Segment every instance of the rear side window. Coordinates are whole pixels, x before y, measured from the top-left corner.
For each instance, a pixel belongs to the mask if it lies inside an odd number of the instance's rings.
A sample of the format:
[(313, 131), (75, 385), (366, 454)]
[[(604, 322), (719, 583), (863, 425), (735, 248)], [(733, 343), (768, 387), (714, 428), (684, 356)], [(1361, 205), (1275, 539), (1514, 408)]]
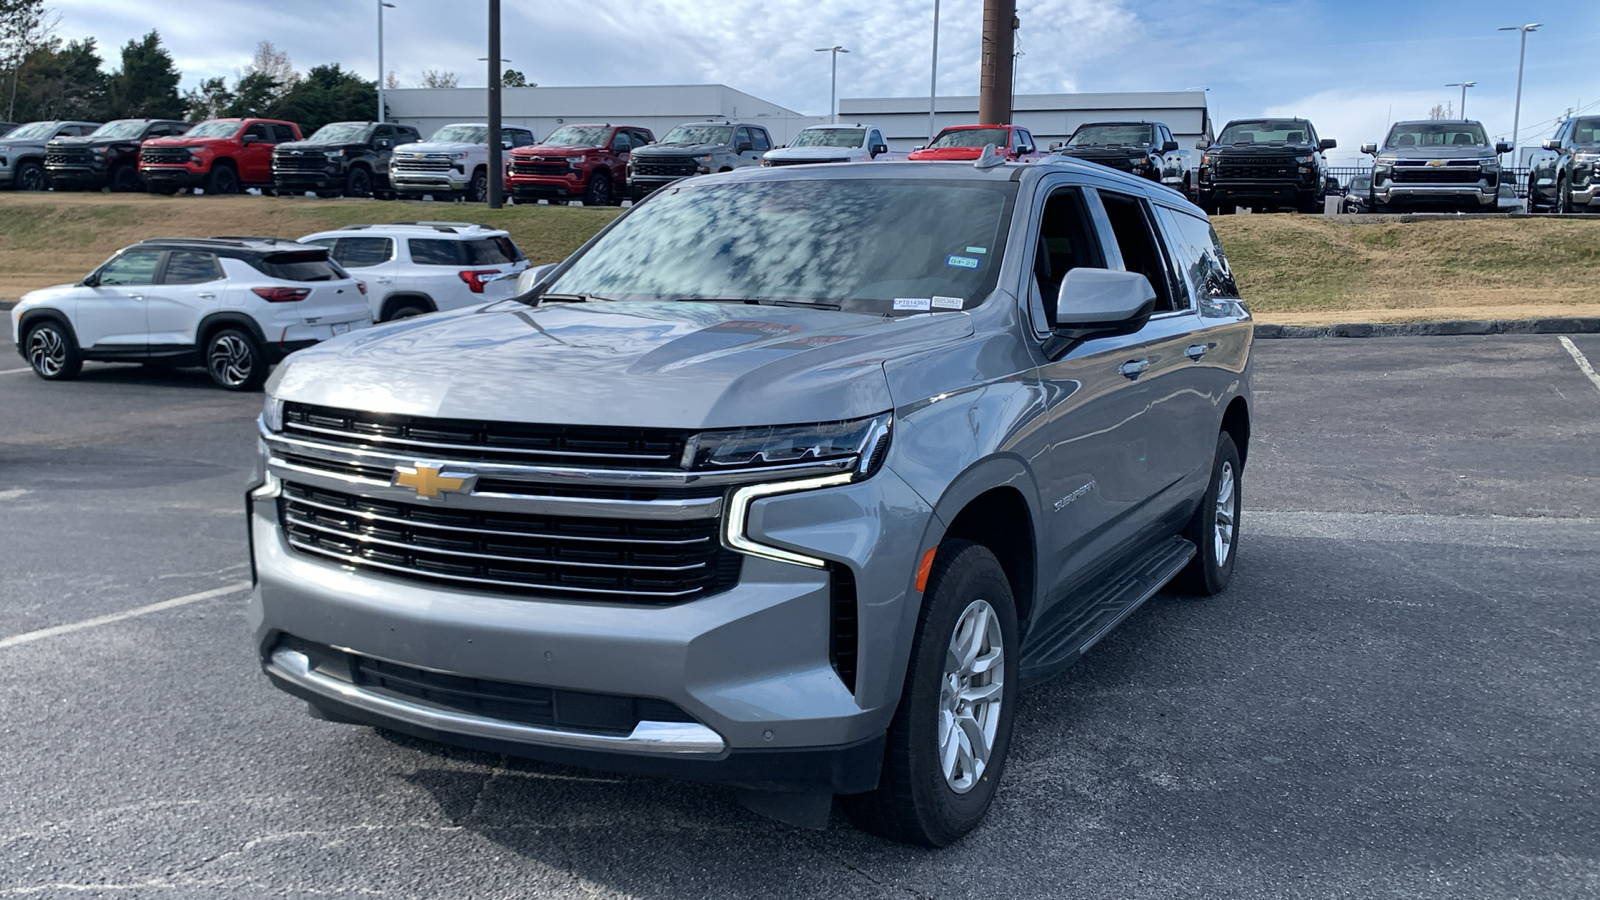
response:
[(275, 141), (281, 143), (288, 142), (292, 142), (296, 140), (293, 129), (288, 124), (273, 124), (272, 126), (275, 136)]
[(467, 264), (460, 248), (461, 242), (435, 239), (408, 239), (408, 246), (413, 262), (422, 265), (461, 266)]
[(209, 282), (221, 279), (225, 276), (213, 254), (196, 251), (172, 251), (169, 255), (162, 281), (170, 285), (197, 284)]
[(1237, 299), (1238, 290), (1213, 229), (1204, 219), (1162, 208), (1161, 214), (1167, 223), (1169, 232), (1174, 235), (1180, 266), (1191, 288), (1202, 304), (1211, 299)]
[(266, 141), (270, 140), (270, 135), (267, 124), (263, 123), (256, 123), (249, 126), (241, 137), (257, 141)]
[(1156, 237), (1157, 232), (1149, 216), (1147, 205), (1139, 198), (1101, 191), (1101, 198), (1112, 227), (1112, 236), (1122, 255), (1125, 271), (1144, 274), (1157, 294), (1155, 312), (1171, 311), (1188, 307), (1186, 294), (1176, 303), (1169, 279), (1168, 264)]
[(254, 267), (268, 276), (283, 280), (305, 282), (314, 282), (340, 280), (346, 276), (327, 256), (325, 251), (306, 250), (272, 254), (254, 263)]
[(359, 268), (377, 265), (390, 261), (394, 256), (392, 239), (376, 237), (346, 237), (338, 239), (331, 257), (344, 268)]

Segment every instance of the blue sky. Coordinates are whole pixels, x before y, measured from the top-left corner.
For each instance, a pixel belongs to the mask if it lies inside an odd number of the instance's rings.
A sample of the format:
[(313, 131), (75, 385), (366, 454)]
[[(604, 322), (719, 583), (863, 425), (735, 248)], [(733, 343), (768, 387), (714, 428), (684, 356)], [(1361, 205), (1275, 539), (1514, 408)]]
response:
[[(1498, 136), (1510, 132), (1517, 63), (1517, 34), (1496, 27), (1538, 21), (1545, 26), (1531, 35), (1523, 95), (1522, 142), (1535, 144), (1569, 106), (1600, 108), (1599, 4), (1348, 0), (1190, 0), (1181, 4), (1139, 4), (1123, 0), (1018, 0), (1019, 92), (1183, 89), (1206, 85), (1217, 121), (1263, 114), (1304, 115), (1341, 144), (1334, 161), (1353, 162), (1360, 142), (1380, 139), (1389, 119), (1424, 117), (1435, 103), (1459, 104), (1459, 91), (1444, 84), (1472, 79), (1466, 111)], [(807, 114), (825, 114), (828, 101), (828, 56), (812, 50), (837, 43), (853, 51), (840, 57), (840, 96), (926, 96), (928, 85), (933, 0), (586, 0), (582, 4), (503, 0), (504, 57), (541, 85), (723, 83)], [(69, 38), (96, 36), (108, 58), (126, 41), (156, 27), (184, 71), (186, 88), (202, 77), (235, 74), (264, 38), (288, 53), (298, 69), (333, 61), (370, 77), (376, 73), (375, 0), (209, 0), (199, 7), (110, 0), (49, 0), (64, 17), (58, 33)], [(464, 86), (484, 84), (485, 1), (393, 0), (397, 8), (386, 11), (385, 66), (409, 87), (428, 69), (454, 70)], [(976, 94), (981, 0), (942, 0), (939, 91), (949, 94)]]

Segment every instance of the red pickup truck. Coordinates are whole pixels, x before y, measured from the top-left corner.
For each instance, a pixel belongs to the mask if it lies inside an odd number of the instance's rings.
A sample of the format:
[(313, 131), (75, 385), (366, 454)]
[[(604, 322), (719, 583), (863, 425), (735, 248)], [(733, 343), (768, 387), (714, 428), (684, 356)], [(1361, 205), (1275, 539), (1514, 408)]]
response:
[(268, 193), (272, 189), (273, 177), (271, 165), (273, 149), (278, 143), (302, 140), (298, 124), (286, 121), (250, 118), (217, 118), (200, 123), (182, 135), (148, 140), (142, 145), (139, 158), (139, 174), (152, 193), (171, 195), (185, 189), (201, 188), (208, 194), (232, 194), (248, 187), (259, 187)]
[(1047, 153), (1038, 150), (1028, 129), (1010, 125), (962, 125), (944, 128), (927, 146), (910, 153), (908, 159), (915, 161), (969, 161), (978, 159), (986, 145), (993, 144), (997, 152), (1010, 161), (1029, 162), (1047, 157)]
[(626, 184), (626, 167), (632, 150), (654, 142), (653, 133), (648, 128), (605, 124), (565, 125), (548, 136), (542, 144), (512, 149), (506, 186), (516, 203), (531, 203), (544, 198), (554, 205), (581, 199), (586, 207), (620, 204)]

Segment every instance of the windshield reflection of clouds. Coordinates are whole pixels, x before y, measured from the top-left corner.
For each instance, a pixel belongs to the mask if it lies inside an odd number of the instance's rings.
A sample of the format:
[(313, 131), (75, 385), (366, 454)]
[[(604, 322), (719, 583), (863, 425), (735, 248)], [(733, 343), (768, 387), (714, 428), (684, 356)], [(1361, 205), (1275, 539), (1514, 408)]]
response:
[(776, 300), (825, 304), (853, 311), (888, 315), (897, 298), (955, 297), (971, 309), (992, 290), (1000, 262), (1015, 184), (846, 179), (691, 185), (660, 194), (622, 220), (548, 289), (553, 294), (586, 294), (619, 300), (660, 299)]

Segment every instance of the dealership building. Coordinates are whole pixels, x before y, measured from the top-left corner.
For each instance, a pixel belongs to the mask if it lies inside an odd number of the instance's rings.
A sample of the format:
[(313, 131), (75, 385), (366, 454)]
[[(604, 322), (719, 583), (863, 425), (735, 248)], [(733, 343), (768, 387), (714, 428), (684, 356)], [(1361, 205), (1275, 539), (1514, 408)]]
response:
[[(786, 144), (803, 127), (828, 122), (827, 117), (807, 116), (724, 85), (681, 85), (504, 88), (502, 92), (502, 123), (530, 127), (540, 139), (564, 124), (607, 122), (648, 127), (659, 137), (680, 123), (717, 117), (763, 123), (778, 144)], [(1041, 147), (1066, 139), (1079, 124), (1094, 121), (1158, 121), (1166, 123), (1185, 148), (1213, 133), (1204, 91), (1017, 95), (1014, 99), (1013, 123), (1029, 129)], [(417, 127), (425, 137), (447, 123), (484, 121), (487, 117), (487, 91), (482, 88), (392, 89), (385, 91), (390, 120)], [(929, 100), (925, 98), (841, 98), (839, 121), (870, 123), (883, 129), (892, 150), (905, 151), (926, 143), (929, 137)], [(935, 128), (976, 122), (979, 99), (975, 96), (938, 97), (934, 116)]]

